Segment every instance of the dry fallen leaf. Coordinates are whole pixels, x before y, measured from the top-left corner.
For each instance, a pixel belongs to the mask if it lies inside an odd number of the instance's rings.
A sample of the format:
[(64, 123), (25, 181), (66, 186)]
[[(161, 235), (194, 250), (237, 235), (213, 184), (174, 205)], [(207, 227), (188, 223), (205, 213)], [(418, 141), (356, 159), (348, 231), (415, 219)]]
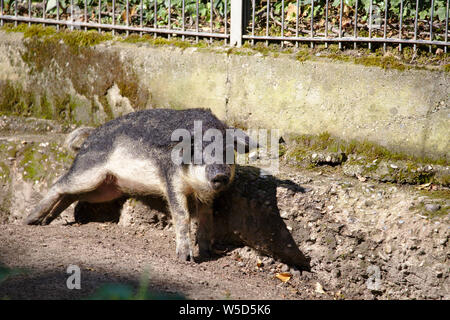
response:
[[(286, 14), (286, 20), (289, 21), (295, 21), (296, 19), (297, 12), (297, 8), (296, 4), (292, 3), (291, 2), (288, 6)], [(299, 12), (300, 14), (302, 13), (300, 12)]]
[(325, 290), (324, 292), (322, 285), (318, 282), (316, 282), (315, 287), (315, 291), (316, 293), (325, 294)]
[(278, 273), (276, 274), (276, 278), (277, 278), (283, 282), (285, 282), (289, 281), (292, 276), (292, 274), (288, 272), (281, 272), (283, 273)]
[(420, 190), (426, 189), (431, 185), (431, 181), (430, 183), (426, 183), (418, 186), (416, 188)]
[(356, 174), (356, 178), (357, 177), (359, 181), (364, 182), (368, 179), (367, 178), (362, 176), (358, 174)]
[(257, 261), (257, 267), (260, 268), (264, 265), (263, 264), (261, 260), (259, 258)]

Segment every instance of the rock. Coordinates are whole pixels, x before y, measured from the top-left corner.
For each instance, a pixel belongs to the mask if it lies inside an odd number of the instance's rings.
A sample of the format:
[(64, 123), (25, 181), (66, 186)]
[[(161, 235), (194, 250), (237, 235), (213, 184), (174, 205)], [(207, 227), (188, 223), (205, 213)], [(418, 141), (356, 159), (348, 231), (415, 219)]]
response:
[(288, 265), (284, 264), (283, 264), (281, 268), (281, 271), (284, 272), (288, 272), (290, 269)]
[(392, 248), (390, 244), (386, 244), (385, 249), (384, 247), (384, 251), (388, 254), (391, 254), (392, 252)]
[(374, 205), (374, 202), (370, 200), (366, 200), (364, 203), (364, 204), (366, 207), (370, 207)]
[(331, 273), (332, 277), (335, 278), (335, 279), (340, 277), (341, 273), (339, 269), (333, 269)]
[(435, 204), (434, 203), (430, 204), (426, 204), (425, 206), (425, 210), (431, 212), (435, 212), (441, 209), (441, 206), (439, 204)]

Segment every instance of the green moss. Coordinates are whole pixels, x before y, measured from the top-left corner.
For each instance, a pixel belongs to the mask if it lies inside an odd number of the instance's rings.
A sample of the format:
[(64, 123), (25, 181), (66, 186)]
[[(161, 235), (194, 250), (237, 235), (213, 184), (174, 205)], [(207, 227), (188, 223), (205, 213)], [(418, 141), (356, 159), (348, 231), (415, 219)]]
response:
[[(406, 154), (392, 151), (375, 143), (366, 140), (360, 141), (355, 140), (347, 141), (331, 136), (328, 132), (324, 132), (318, 135), (298, 135), (290, 138), (295, 142), (294, 146), (288, 149), (285, 153), (287, 159), (295, 160), (295, 162), (304, 167), (313, 167), (317, 166), (309, 159), (313, 153), (329, 153), (345, 155), (342, 161), (346, 161), (350, 164), (354, 164), (362, 167), (364, 175), (371, 177), (379, 177), (384, 181), (390, 181), (399, 183), (418, 184), (424, 184), (432, 181), (442, 185), (447, 185), (442, 178), (436, 179), (434, 171), (426, 171), (422, 169), (425, 164), (449, 165), (446, 159), (431, 159), (423, 157), (416, 157)], [(402, 165), (398, 168), (387, 164), (397, 161), (406, 162), (406, 166)], [(383, 162), (383, 167), (379, 166)]]
[[(264, 42), (258, 42), (253, 46), (247, 40), (242, 47), (247, 50), (238, 49), (225, 51), (229, 54), (246, 55), (252, 55), (258, 52), (266, 56), (278, 57), (281, 53), (290, 54), (295, 53), (298, 61), (302, 62), (311, 59), (325, 58), (370, 66), (374, 66), (386, 69), (405, 70), (413, 68), (421, 69), (427, 66), (432, 66), (431, 70), (442, 70), (448, 72), (450, 68), (448, 62), (450, 57), (449, 53), (431, 54), (426, 50), (419, 49), (414, 52), (411, 47), (404, 47), (401, 53), (395, 48), (388, 48), (386, 53), (380, 46), (374, 53), (367, 49), (349, 50), (340, 50), (336, 44), (330, 44), (326, 49), (324, 45), (317, 45), (312, 49), (306, 44), (300, 44), (299, 48), (282, 49), (276, 44), (266, 46)], [(7, 24), (2, 28), (9, 32), (23, 32), (25, 37), (31, 37), (50, 38), (62, 41), (77, 53), (80, 47), (87, 47), (95, 45), (101, 42), (114, 39), (110, 33), (100, 33), (96, 31), (66, 31), (58, 32), (52, 27), (44, 27), (40, 25), (35, 25), (19, 24), (16, 28), (11, 24)], [(156, 46), (174, 46), (184, 49), (189, 47), (208, 48), (222, 46), (222, 40), (207, 41), (191, 42), (186, 39), (181, 41), (180, 37), (167, 38), (159, 37), (155, 38), (147, 34), (141, 36), (133, 34), (119, 40), (130, 43), (146, 43)], [(275, 27), (274, 32), (280, 32), (281, 28)], [(224, 51), (219, 49), (218, 54)]]
[[(128, 98), (134, 108), (138, 109), (147, 104), (148, 92), (140, 87), (138, 75), (130, 65), (122, 62), (117, 52), (100, 52), (90, 47), (113, 37), (109, 34), (104, 34), (93, 31), (64, 31), (58, 32), (38, 31), (47, 30), (43, 27), (30, 28), (34, 31), (27, 32), (31, 35), (24, 43), (25, 48), (22, 53), (22, 59), (28, 65), (31, 74), (39, 74), (47, 72), (53, 72), (54, 68), (58, 68), (61, 73), (65, 74), (73, 85), (76, 92), (92, 101), (94, 96), (103, 97), (113, 85), (117, 84), (122, 95)], [(50, 114), (48, 102), (54, 106), (53, 116), (59, 119), (63, 118), (72, 122), (74, 113), (73, 100), (68, 100), (64, 94), (62, 97), (46, 97), (37, 113), (40, 117), (49, 118)], [(14, 97), (10, 97), (6, 100), (8, 105), (1, 109), (11, 109), (12, 104), (17, 109), (24, 109), (24, 105), (19, 105)], [(65, 92), (64, 84), (57, 82), (51, 84), (55, 92)], [(21, 96), (20, 92), (11, 92), (15, 96)], [(108, 117), (113, 113), (106, 110)], [(88, 109), (89, 106), (82, 106)]]
[(24, 169), (23, 174), (24, 179), (30, 181), (34, 181), (41, 180), (45, 176), (45, 172), (43, 162), (48, 158), (47, 155), (38, 152), (33, 143), (28, 145), (21, 151), (22, 155), (22, 159), (18, 164)]
[(114, 115), (112, 111), (111, 106), (110, 106), (107, 98), (105, 97), (107, 96), (102, 96), (98, 98), (103, 107), (105, 114), (106, 112), (107, 117), (106, 121), (112, 120), (114, 117)]
[(394, 69), (402, 71), (408, 69), (408, 67), (392, 56), (382, 56), (376, 55), (374, 56), (367, 56), (354, 58), (354, 63), (359, 64), (361, 64), (367, 66), (376, 66), (385, 69)]
[(136, 34), (133, 34), (120, 39), (121, 42), (130, 43), (146, 43), (153, 46), (172, 46), (184, 49), (191, 47), (204, 48), (209, 46), (208, 42), (204, 41), (200, 41), (197, 43), (193, 43), (186, 40), (181, 40), (180, 38), (174, 37), (170, 39), (161, 37), (157, 37), (151, 36), (147, 34), (141, 36)]
[(312, 58), (311, 53), (306, 49), (300, 49), (296, 54), (296, 60), (302, 62), (303, 62)]
[(440, 205), (440, 209), (435, 211), (430, 211), (426, 210), (426, 206), (424, 203), (420, 203), (410, 208), (410, 210), (415, 211), (421, 215), (426, 217), (430, 219), (441, 218), (442, 218), (448, 215), (450, 211), (450, 206), (444, 201), (436, 201), (435, 199), (434, 203)]

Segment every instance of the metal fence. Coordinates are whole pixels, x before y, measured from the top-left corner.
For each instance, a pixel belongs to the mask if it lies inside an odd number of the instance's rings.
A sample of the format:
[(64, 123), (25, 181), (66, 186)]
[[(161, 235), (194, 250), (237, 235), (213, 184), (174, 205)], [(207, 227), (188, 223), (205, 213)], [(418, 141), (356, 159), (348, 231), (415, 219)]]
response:
[[(93, 29), (125, 32), (128, 36), (129, 32), (147, 33), (156, 35), (179, 36), (183, 38), (187, 36), (202, 37), (225, 39), (229, 38), (228, 9), (229, 0), (220, 2), (223, 14), (219, 13), (217, 0), (200, 1), (202, 0), (55, 0), (0, 0), (0, 25), (6, 22), (14, 22), (16, 26), (18, 22), (48, 24), (67, 27), (71, 29)], [(202, 14), (206, 19), (199, 20)], [(203, 11), (208, 8), (207, 14)]]
[(449, 0), (333, 0), (297, 0), (265, 1), (266, 5), (262, 7), (257, 5), (260, 1), (251, 0), (251, 21), (243, 38), (249, 40), (253, 43), (257, 40), (271, 41), (310, 42), (312, 46), (317, 42), (328, 43), (338, 43), (340, 48), (345, 43), (352, 43), (355, 47), (360, 43), (367, 43), (369, 48), (375, 43), (382, 43), (385, 49), (387, 44), (399, 44), (400, 50), (404, 44), (419, 45), (432, 45), (443, 46), (447, 51), (448, 41), (448, 26)]
[(169, 37), (194, 38), (197, 42), (200, 38), (221, 39), (233, 45), (241, 45), (244, 40), (252, 44), (263, 42), (267, 44), (274, 42), (283, 45), (297, 45), (301, 43), (310, 43), (312, 47), (316, 43), (337, 43), (341, 47), (350, 45), (355, 47), (364, 45), (370, 48), (375, 44), (388, 45), (397, 45), (401, 51), (403, 45), (411, 45), (415, 49), (419, 45), (442, 47), (447, 53), (448, 41), (449, 0), (245, 0), (41, 0), (0, 0), (0, 23), (38, 23), (83, 30), (94, 29), (116, 32), (161, 35)]

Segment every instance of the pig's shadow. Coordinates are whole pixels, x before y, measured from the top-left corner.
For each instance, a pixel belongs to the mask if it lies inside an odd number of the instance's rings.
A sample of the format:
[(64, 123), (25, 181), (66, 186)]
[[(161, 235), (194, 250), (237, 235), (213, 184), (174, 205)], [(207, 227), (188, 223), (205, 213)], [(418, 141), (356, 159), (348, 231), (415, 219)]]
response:
[[(214, 235), (215, 243), (219, 248), (241, 246), (249, 246), (261, 253), (279, 259), (287, 264), (308, 270), (310, 269), (309, 260), (299, 249), (287, 227), (280, 215), (277, 197), (277, 188), (282, 187), (288, 189), (290, 193), (304, 193), (305, 189), (290, 180), (280, 180), (272, 176), (262, 176), (259, 168), (247, 166), (237, 166), (235, 179), (231, 186), (214, 200)], [(119, 222), (122, 207), (127, 199), (123, 198), (108, 203), (98, 204), (78, 203), (75, 209), (75, 221), (83, 223), (94, 221), (104, 222), (108, 221)], [(166, 203), (162, 198), (145, 197), (139, 199), (149, 220), (156, 224), (168, 223), (170, 219)], [(202, 257), (197, 261), (205, 261)]]

